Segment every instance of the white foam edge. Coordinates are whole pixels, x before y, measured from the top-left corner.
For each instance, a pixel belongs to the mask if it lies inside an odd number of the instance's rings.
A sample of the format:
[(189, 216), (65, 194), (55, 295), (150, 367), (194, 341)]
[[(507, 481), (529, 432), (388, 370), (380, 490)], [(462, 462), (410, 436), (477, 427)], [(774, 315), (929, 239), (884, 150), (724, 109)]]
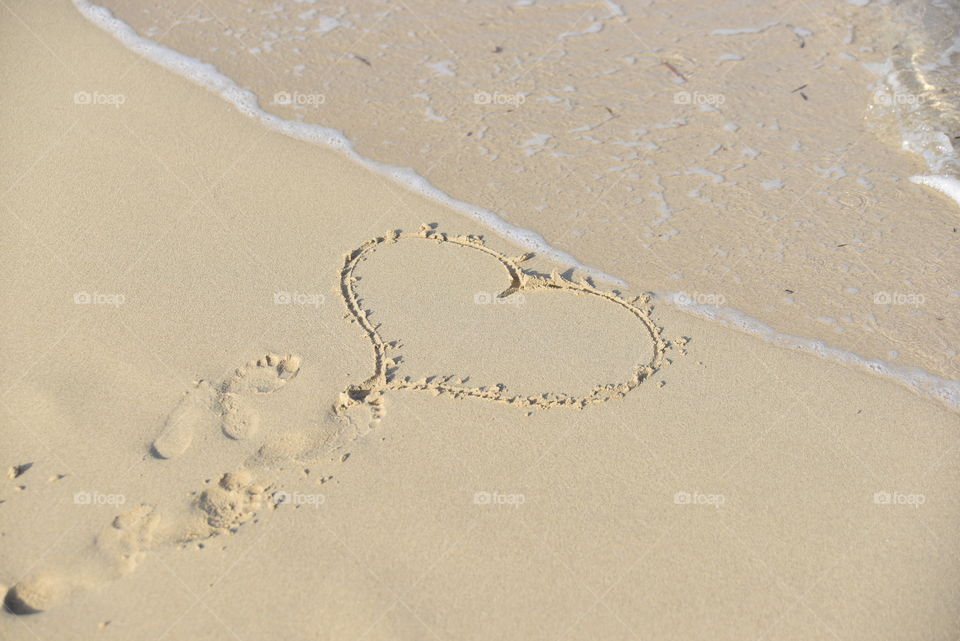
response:
[[(909, 176), (909, 180), (915, 184), (927, 186), (941, 192), (960, 206), (960, 180), (952, 176), (941, 174), (933, 174), (921, 175)], [(881, 63), (863, 62), (864, 67), (883, 81), (894, 94), (901, 92), (901, 85), (893, 68), (893, 62), (888, 59)], [(915, 149), (907, 133), (901, 131), (901, 137), (903, 144), (903, 149), (910, 151), (924, 160), (929, 170), (937, 171), (942, 169), (943, 161), (938, 162), (936, 158)]]
[(960, 206), (960, 180), (954, 177), (945, 175), (914, 175), (909, 178), (910, 181), (916, 184), (928, 186), (944, 194)]
[(391, 165), (366, 158), (357, 153), (352, 142), (339, 130), (320, 125), (285, 119), (267, 112), (260, 108), (257, 96), (251, 91), (240, 87), (235, 81), (223, 74), (212, 64), (203, 62), (141, 36), (129, 25), (114, 16), (110, 10), (87, 0), (73, 0), (74, 5), (86, 19), (108, 32), (134, 52), (218, 94), (242, 113), (258, 121), (270, 129), (302, 141), (321, 144), (341, 152), (354, 161), (428, 198), (457, 210), (528, 250), (544, 255), (565, 266), (574, 268), (596, 279), (624, 286), (626, 282), (597, 268), (582, 263), (569, 253), (552, 246), (537, 232), (508, 223), (492, 211), (454, 198), (433, 185), (411, 168)]
[(935, 398), (954, 410), (960, 410), (960, 381), (942, 378), (917, 367), (900, 365), (879, 359), (866, 358), (838, 347), (832, 346), (820, 340), (801, 337), (778, 332), (762, 321), (733, 308), (697, 303), (683, 292), (660, 292), (655, 294), (656, 299), (672, 304), (682, 310), (699, 317), (719, 322), (755, 336), (773, 344), (806, 352), (844, 365), (854, 365), (901, 384), (924, 396)]
[[(254, 93), (241, 87), (211, 64), (200, 61), (143, 37), (107, 9), (88, 0), (72, 0), (75, 6), (86, 19), (108, 32), (134, 52), (218, 94), (241, 112), (271, 129), (300, 140), (322, 144), (342, 152), (354, 161), (423, 195), (457, 210), (528, 249), (544, 255), (564, 265), (575, 268), (594, 278), (627, 287), (626, 282), (601, 270), (584, 265), (567, 252), (553, 247), (537, 232), (509, 224), (491, 211), (456, 199), (435, 187), (411, 168), (399, 167), (364, 158), (354, 150), (352, 142), (340, 131), (319, 125), (283, 119), (262, 110)], [(672, 293), (660, 293), (658, 297), (700, 317), (718, 321), (778, 345), (796, 348), (836, 362), (853, 364), (900, 383), (922, 394), (938, 399), (953, 409), (960, 409), (960, 382), (941, 378), (919, 368), (898, 365), (877, 359), (868, 359), (820, 341), (777, 332), (763, 322), (733, 308), (679, 302)], [(958, 201), (960, 182), (947, 176), (914, 176), (912, 180), (938, 189)]]

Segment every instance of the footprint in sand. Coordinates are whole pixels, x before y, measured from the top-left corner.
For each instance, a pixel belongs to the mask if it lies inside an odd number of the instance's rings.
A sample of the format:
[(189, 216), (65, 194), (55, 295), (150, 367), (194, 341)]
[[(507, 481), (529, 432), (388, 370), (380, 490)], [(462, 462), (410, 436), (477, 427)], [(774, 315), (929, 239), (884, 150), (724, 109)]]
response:
[(159, 518), (151, 506), (141, 505), (118, 516), (97, 537), (92, 549), (67, 566), (56, 571), (47, 571), (30, 576), (19, 582), (7, 592), (3, 605), (14, 614), (32, 614), (47, 610), (73, 594), (119, 578), (133, 571), (144, 556), (144, 549), (149, 546)]
[[(265, 505), (276, 488), (272, 480), (341, 451), (350, 442), (366, 435), (383, 416), (382, 393), (387, 390), (425, 390), (461, 397), (469, 397), (524, 407), (580, 407), (625, 396), (661, 366), (666, 345), (642, 300), (628, 302), (615, 293), (600, 291), (587, 282), (573, 283), (555, 275), (548, 279), (525, 274), (517, 265), (521, 259), (508, 259), (472, 237), (447, 238), (427, 228), (416, 234), (395, 234), (372, 240), (348, 256), (341, 277), (347, 308), (368, 334), (375, 352), (375, 373), (362, 384), (348, 386), (319, 425), (307, 431), (288, 431), (260, 444), (236, 471), (220, 475), (216, 484), (195, 495), (185, 513), (176, 514), (178, 505), (165, 506), (162, 516), (159, 507), (139, 506), (119, 516), (98, 537), (93, 551), (56, 572), (46, 572), (26, 578), (8, 591), (3, 604), (13, 613), (26, 614), (46, 610), (72, 594), (118, 578), (134, 570), (148, 547), (167, 544), (185, 544), (236, 531)], [(354, 267), (366, 254), (382, 245), (409, 238), (451, 242), (491, 254), (505, 265), (518, 289), (562, 289), (600, 297), (631, 311), (643, 325), (654, 344), (653, 360), (637, 365), (623, 383), (597, 387), (591, 395), (581, 398), (552, 394), (524, 398), (507, 395), (502, 387), (474, 389), (442, 382), (408, 382), (396, 379), (392, 369), (397, 363), (385, 353), (392, 345), (383, 341), (352, 288)], [(244, 365), (217, 386), (201, 380), (181, 398), (151, 446), (156, 457), (169, 460), (187, 451), (198, 428), (213, 417), (219, 418), (221, 431), (231, 439), (250, 439), (257, 433), (260, 417), (250, 402), (255, 395), (275, 393), (297, 375), (302, 364), (299, 356), (268, 354)]]
[(119, 515), (98, 536), (92, 548), (66, 566), (32, 575), (21, 581), (8, 591), (3, 604), (13, 614), (34, 614), (48, 610), (73, 595), (115, 580), (134, 571), (150, 548), (167, 544), (185, 544), (236, 531), (255, 516), (269, 497), (270, 488), (257, 483), (250, 470), (242, 469), (221, 475), (217, 484), (204, 490), (192, 503), (186, 515), (162, 514), (153, 506), (141, 505)]
[(261, 358), (247, 363), (219, 385), (215, 386), (206, 381), (199, 381), (192, 390), (188, 391), (167, 418), (161, 432), (153, 442), (152, 451), (158, 457), (168, 459), (181, 455), (189, 448), (196, 429), (212, 412), (219, 415), (223, 433), (233, 439), (250, 439), (258, 430), (260, 418), (257, 412), (247, 401), (251, 395), (273, 393), (282, 387), (300, 371), (301, 359), (296, 355), (279, 356), (275, 354), (267, 354)]
[[(315, 444), (315, 439), (300, 440), (280, 437), (259, 448), (240, 470), (220, 475), (217, 483), (198, 494), (185, 513), (141, 504), (119, 515), (97, 537), (92, 547), (65, 566), (28, 576), (8, 590), (3, 605), (13, 614), (31, 614), (48, 610), (72, 595), (117, 579), (133, 571), (151, 547), (167, 544), (184, 544), (235, 531), (262, 507), (272, 488), (258, 483), (249, 467), (268, 469), (277, 453), (277, 443), (295, 444), (294, 453)], [(195, 430), (212, 416), (219, 416), (223, 433), (233, 439), (246, 439), (255, 435), (260, 417), (248, 402), (252, 395), (274, 393), (299, 373), (301, 361), (297, 356), (268, 354), (239, 368), (218, 386), (202, 380), (184, 395), (166, 419), (163, 429), (152, 444), (153, 453), (160, 458), (168, 459), (180, 455), (190, 446)]]

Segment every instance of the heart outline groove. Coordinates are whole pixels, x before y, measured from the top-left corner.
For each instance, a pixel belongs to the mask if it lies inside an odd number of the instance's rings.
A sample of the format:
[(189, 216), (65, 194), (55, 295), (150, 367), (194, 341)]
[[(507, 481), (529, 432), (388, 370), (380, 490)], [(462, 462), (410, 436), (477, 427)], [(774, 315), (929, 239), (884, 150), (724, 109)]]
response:
[[(663, 364), (669, 343), (662, 338), (662, 330), (651, 318), (650, 296), (645, 294), (628, 301), (617, 292), (598, 289), (586, 280), (572, 281), (554, 271), (549, 278), (524, 271), (519, 264), (533, 257), (533, 253), (510, 257), (486, 246), (482, 237), (471, 235), (453, 236), (437, 231), (434, 225), (423, 224), (417, 232), (392, 231), (367, 241), (346, 255), (340, 274), (340, 293), (348, 312), (346, 317), (363, 329), (374, 351), (374, 373), (361, 383), (348, 385), (340, 394), (334, 411), (341, 413), (356, 405), (369, 404), (376, 420), (383, 415), (383, 393), (389, 390), (430, 391), (436, 395), (443, 394), (458, 398), (475, 398), (527, 409), (582, 408), (626, 396), (658, 371)], [(450, 382), (455, 376), (431, 375), (417, 381), (397, 377), (399, 363), (388, 355), (389, 350), (397, 348), (399, 341), (385, 342), (379, 332), (379, 325), (372, 324), (368, 317), (371, 311), (363, 307), (353, 285), (360, 279), (354, 275), (358, 265), (376, 251), (393, 244), (413, 240), (449, 243), (484, 253), (496, 259), (506, 271), (510, 279), (510, 285), (496, 297), (505, 298), (515, 293), (547, 289), (567, 291), (599, 297), (625, 309), (638, 319), (653, 345), (653, 354), (648, 362), (635, 365), (626, 381), (595, 386), (589, 394), (579, 396), (565, 393), (545, 392), (535, 395), (510, 394), (504, 384), (472, 388)]]

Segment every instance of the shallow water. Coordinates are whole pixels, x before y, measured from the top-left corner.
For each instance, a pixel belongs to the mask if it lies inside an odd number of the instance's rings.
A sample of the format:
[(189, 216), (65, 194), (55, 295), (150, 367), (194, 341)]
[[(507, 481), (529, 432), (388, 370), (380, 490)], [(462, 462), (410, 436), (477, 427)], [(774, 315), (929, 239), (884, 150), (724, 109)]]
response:
[(960, 162), (954, 144), (960, 134), (960, 73), (955, 63), (960, 49), (960, 4), (944, 0), (937, 2), (910, 0), (886, 7), (886, 21), (893, 39), (888, 62), (877, 69), (884, 77), (886, 86), (875, 94), (875, 114), (898, 132), (903, 148), (922, 156), (932, 173), (960, 176)]
[[(441, 14), (427, 1), (394, 6), (370, 1), (337, 8), (306, 1), (193, 3), (176, 0), (140, 7), (116, 0), (100, 2), (144, 37), (205, 63), (252, 93), (236, 102), (274, 128), (341, 146), (379, 170), (467, 212), (525, 245), (585, 272), (661, 293), (661, 300), (680, 303), (781, 343), (798, 336), (813, 352), (874, 367), (925, 388), (955, 389), (958, 367), (957, 269), (955, 205), (937, 193), (907, 181), (912, 174), (952, 170), (948, 153), (932, 164), (927, 142), (914, 145), (921, 158), (898, 150), (905, 131), (941, 131), (951, 126), (953, 92), (940, 90), (951, 72), (927, 64), (949, 33), (950, 21), (908, 3), (879, 7), (854, 3), (585, 3), (466, 3)], [(906, 88), (926, 81), (923, 108), (903, 109), (883, 70), (891, 68)]]

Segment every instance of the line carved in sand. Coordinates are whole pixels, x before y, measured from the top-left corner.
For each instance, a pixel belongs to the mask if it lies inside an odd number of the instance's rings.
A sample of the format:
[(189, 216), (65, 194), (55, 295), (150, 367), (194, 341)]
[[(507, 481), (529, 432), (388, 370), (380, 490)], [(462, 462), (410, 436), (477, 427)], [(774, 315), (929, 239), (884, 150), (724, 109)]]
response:
[[(382, 414), (383, 392), (387, 390), (416, 390), (462, 398), (475, 398), (530, 409), (548, 409), (562, 407), (582, 409), (588, 405), (623, 397), (635, 389), (662, 366), (667, 343), (662, 337), (662, 330), (651, 318), (650, 296), (645, 295), (629, 300), (612, 291), (600, 290), (587, 280), (571, 281), (555, 271), (547, 278), (521, 269), (521, 263), (533, 257), (530, 253), (511, 258), (487, 246), (481, 237), (470, 235), (451, 236), (436, 230), (434, 225), (422, 225), (416, 233), (392, 231), (367, 241), (346, 255), (340, 275), (340, 292), (350, 316), (363, 329), (372, 346), (374, 354), (374, 373), (362, 383), (349, 385), (341, 394), (336, 410), (342, 412), (353, 406), (366, 403), (370, 405), (376, 417)], [(374, 325), (368, 318), (371, 310), (364, 308), (354, 286), (358, 279), (355, 274), (356, 268), (376, 251), (397, 243), (415, 241), (448, 243), (484, 253), (499, 261), (510, 279), (510, 285), (497, 297), (505, 298), (516, 293), (537, 290), (552, 290), (599, 297), (626, 310), (636, 318), (653, 345), (653, 355), (648, 362), (635, 365), (623, 382), (595, 386), (590, 393), (580, 396), (557, 392), (546, 392), (536, 395), (511, 394), (503, 384), (485, 387), (466, 387), (461, 379), (453, 384), (454, 376), (431, 376), (415, 381), (397, 376), (398, 362), (387, 353), (397, 347), (397, 342), (386, 342), (380, 334), (378, 325)]]

